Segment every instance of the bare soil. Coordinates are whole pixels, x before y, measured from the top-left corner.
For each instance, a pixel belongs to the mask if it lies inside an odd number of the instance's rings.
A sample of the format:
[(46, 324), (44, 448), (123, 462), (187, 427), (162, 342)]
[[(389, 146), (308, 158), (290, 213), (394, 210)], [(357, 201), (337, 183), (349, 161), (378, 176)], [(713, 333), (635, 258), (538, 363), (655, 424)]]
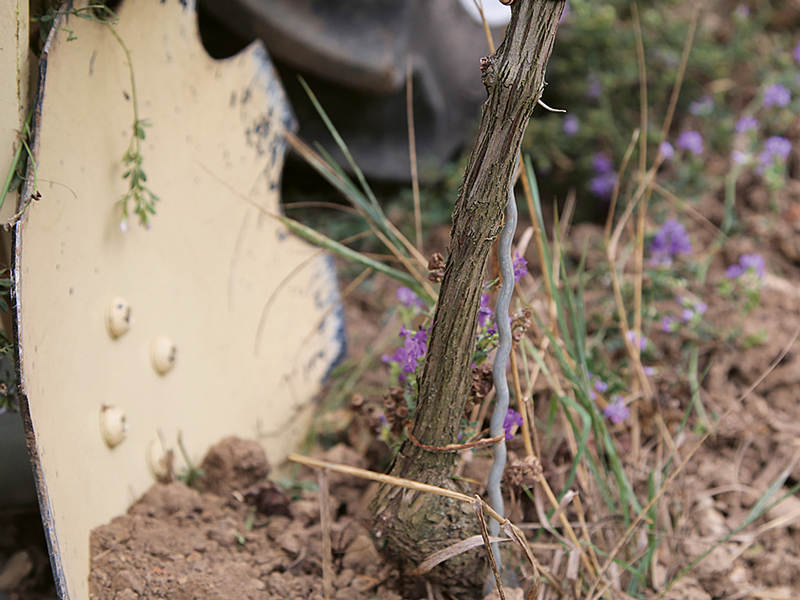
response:
[[(154, 485), (125, 515), (94, 531), (91, 538), (92, 562), (89, 597), (99, 600), (112, 599), (159, 598), (204, 600), (240, 598), (254, 599), (322, 599), (324, 594), (319, 492), (305, 490), (292, 499), (264, 477), (269, 470), (267, 459), (257, 442), (228, 438), (210, 450), (203, 464), (206, 474), (199, 482), (200, 491), (178, 482)], [(365, 482), (333, 474), (330, 478), (331, 495), (328, 505), (333, 521), (330, 531), (334, 570), (330, 583), (334, 598), (366, 599), (375, 597), (400, 600), (401, 596), (393, 590), (398, 580), (395, 569), (381, 560), (370, 535), (357, 516)], [(325, 456), (334, 461), (364, 465), (363, 459), (343, 446), (334, 447)]]

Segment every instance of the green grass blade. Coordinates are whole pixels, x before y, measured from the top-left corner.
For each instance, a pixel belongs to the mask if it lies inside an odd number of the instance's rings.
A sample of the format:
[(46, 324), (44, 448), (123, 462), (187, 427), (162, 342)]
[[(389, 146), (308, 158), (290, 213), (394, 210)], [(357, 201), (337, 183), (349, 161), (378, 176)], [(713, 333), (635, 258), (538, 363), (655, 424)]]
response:
[(360, 253), (323, 235), (315, 230), (287, 217), (280, 215), (273, 215), (293, 232), (307, 241), (313, 244), (328, 250), (346, 259), (366, 267), (369, 267), (392, 278), (415, 291), (418, 295), (429, 303), (434, 301), (416, 279), (406, 273)]
[(351, 167), (363, 189), (365, 194), (373, 205), (375, 209), (382, 212), (382, 210), (377, 200), (367, 182), (362, 172), (353, 158), (347, 146), (336, 129), (326, 112), (303, 77), (299, 77), (300, 82), (310, 99), (315, 109), (320, 116)]

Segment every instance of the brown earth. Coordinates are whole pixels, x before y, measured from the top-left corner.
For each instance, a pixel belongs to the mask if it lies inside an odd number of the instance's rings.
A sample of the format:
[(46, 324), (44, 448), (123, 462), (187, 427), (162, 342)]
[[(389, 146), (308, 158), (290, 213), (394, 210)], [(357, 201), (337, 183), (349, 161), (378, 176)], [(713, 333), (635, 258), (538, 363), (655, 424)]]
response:
[[(100, 600), (109, 599), (161, 598), (202, 600), (239, 598), (256, 599), (320, 599), (324, 598), (319, 492), (305, 490), (293, 499), (264, 478), (270, 467), (258, 443), (228, 438), (210, 450), (203, 464), (206, 474), (198, 483), (204, 493), (178, 482), (154, 485), (127, 513), (93, 532), (91, 539), (92, 564), (89, 597)], [(392, 567), (383, 563), (367, 530), (348, 504), (354, 490), (363, 491), (364, 483), (331, 474), (329, 508), (333, 521), (330, 532), (333, 557), (332, 598), (365, 599), (376, 597), (399, 600), (401, 596), (392, 591), (398, 576)], [(327, 458), (364, 464), (362, 459), (342, 446), (327, 452)], [(241, 458), (248, 466), (242, 470)]]

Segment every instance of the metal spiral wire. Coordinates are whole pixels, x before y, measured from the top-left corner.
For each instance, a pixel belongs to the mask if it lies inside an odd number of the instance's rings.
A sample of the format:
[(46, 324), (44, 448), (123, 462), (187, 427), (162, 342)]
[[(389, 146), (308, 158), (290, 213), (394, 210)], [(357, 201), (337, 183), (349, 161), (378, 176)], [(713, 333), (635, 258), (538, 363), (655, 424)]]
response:
[[(496, 392), (496, 401), (490, 424), (490, 436), (495, 437), (504, 435), (504, 421), (509, 405), (509, 389), (506, 372), (512, 346), (512, 335), (509, 317), (509, 308), (515, 284), (513, 262), (511, 251), (515, 231), (517, 226), (518, 214), (514, 192), (514, 182), (521, 163), (518, 157), (515, 169), (509, 188), (504, 224), (498, 240), (497, 250), (501, 284), (495, 307), (495, 316), (499, 340), (493, 364), (493, 379)], [(507, 455), (505, 438), (494, 445), (494, 457), (487, 484), (490, 505), (501, 515), (505, 513), (500, 483), (506, 464)], [(500, 524), (492, 519), (489, 525), (490, 536), (498, 536)], [(501, 563), (498, 543), (492, 543), (492, 550), (499, 570)]]

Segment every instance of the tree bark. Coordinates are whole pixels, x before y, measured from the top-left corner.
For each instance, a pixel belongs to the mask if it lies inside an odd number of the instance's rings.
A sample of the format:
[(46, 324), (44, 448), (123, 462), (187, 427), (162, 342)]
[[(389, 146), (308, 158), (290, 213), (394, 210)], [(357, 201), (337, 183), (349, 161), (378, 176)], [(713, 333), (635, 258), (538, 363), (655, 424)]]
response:
[[(488, 253), (500, 230), (515, 162), (527, 124), (544, 86), (544, 75), (566, 0), (514, 0), (511, 18), (502, 43), (493, 56), (481, 60), (482, 80), (488, 92), (477, 137), (454, 210), (448, 259), (430, 334), (427, 356), (419, 381), (419, 394), (412, 434), (422, 445), (441, 446), (456, 443), (470, 388), (478, 311)], [(470, 509), (451, 500), (383, 485), (372, 504), (374, 528), (386, 551), (407, 565), (419, 564), (428, 555), (478, 532), (476, 518)], [(390, 474), (454, 489), (459, 486), (451, 480), (456, 455), (426, 451), (408, 440), (403, 444), (390, 469)], [(430, 573), (432, 578), (450, 586), (455, 582), (466, 588), (482, 585), (483, 553), (472, 551), (445, 562)]]

